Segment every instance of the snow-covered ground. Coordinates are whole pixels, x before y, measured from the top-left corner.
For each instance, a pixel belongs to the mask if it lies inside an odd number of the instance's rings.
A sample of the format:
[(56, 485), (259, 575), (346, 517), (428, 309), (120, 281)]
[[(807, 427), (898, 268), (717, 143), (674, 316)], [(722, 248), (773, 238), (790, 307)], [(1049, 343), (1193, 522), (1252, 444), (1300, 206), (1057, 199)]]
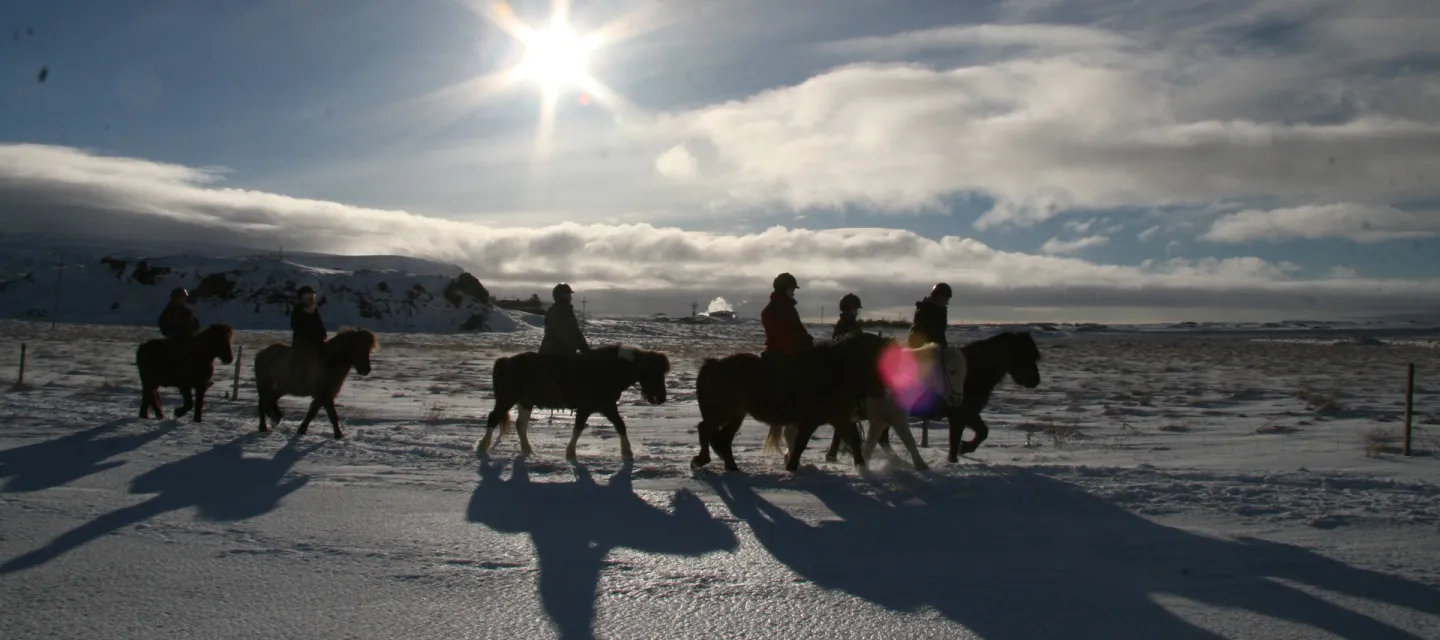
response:
[[(822, 461), (830, 430), (822, 429), (796, 475), (759, 449), (765, 429), (749, 420), (736, 446), (743, 474), (688, 470), (696, 449), (694, 380), (703, 357), (759, 348), (761, 333), (753, 321), (694, 326), (613, 319), (588, 323), (591, 342), (625, 341), (671, 354), (670, 402), (648, 407), (631, 391), (622, 405), (638, 460), (623, 468), (612, 428), (596, 417), (574, 468), (562, 459), (570, 418), (538, 412), (530, 434), (538, 455), (519, 461), (513, 436), (501, 441), (484, 462), (472, 452), (490, 402), (492, 359), (538, 345), (540, 332), (524, 326), (506, 334), (383, 334), (370, 377), (352, 377), (339, 401), (348, 439), (332, 441), (323, 427), (291, 440), (304, 401), (282, 399), (288, 418), (269, 436), (256, 435), (249, 355), (286, 334), (246, 331), (239, 402), (226, 401), (233, 372), (220, 373), (204, 422), (139, 419), (133, 353), (149, 328), (0, 323), (0, 638), (64, 637), (603, 638), (1440, 638), (1440, 458), (1440, 334), (1414, 328), (1188, 327), (1041, 330), (1043, 383), (1035, 391), (1004, 383), (987, 413), (992, 438), (960, 465), (944, 465), (945, 432), (931, 430), (925, 474), (878, 454), (868, 472)], [(1415, 457), (1398, 456), (1405, 369), (1416, 362)], [(27, 385), (11, 389), (21, 341), (28, 344)], [(952, 339), (971, 340), (995, 329), (954, 332)], [(173, 390), (164, 390), (167, 411), (179, 402)]]

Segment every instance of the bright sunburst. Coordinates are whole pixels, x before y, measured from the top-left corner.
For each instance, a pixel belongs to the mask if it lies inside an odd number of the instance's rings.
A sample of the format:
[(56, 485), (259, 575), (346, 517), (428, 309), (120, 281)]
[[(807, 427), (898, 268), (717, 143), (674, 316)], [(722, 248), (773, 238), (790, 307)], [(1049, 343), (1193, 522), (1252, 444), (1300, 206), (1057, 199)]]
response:
[(556, 92), (567, 85), (584, 86), (591, 83), (586, 66), (588, 54), (596, 47), (593, 38), (585, 38), (575, 34), (569, 25), (562, 23), (553, 23), (546, 31), (530, 32), (522, 36), (525, 49), (524, 57), (515, 70), (522, 76), (534, 80), (547, 92)]

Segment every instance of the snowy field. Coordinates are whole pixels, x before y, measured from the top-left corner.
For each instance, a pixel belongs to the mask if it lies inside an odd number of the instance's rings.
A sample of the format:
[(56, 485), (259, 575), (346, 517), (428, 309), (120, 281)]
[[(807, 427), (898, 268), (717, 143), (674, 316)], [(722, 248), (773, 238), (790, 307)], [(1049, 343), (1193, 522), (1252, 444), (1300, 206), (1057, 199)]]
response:
[[(1042, 385), (1033, 391), (1003, 382), (986, 414), (992, 437), (959, 465), (944, 464), (944, 428), (931, 430), (925, 473), (878, 453), (866, 472), (822, 459), (831, 431), (822, 427), (796, 475), (759, 449), (765, 428), (748, 420), (735, 446), (743, 474), (688, 470), (696, 449), (694, 380), (703, 357), (760, 348), (755, 323), (691, 326), (614, 320), (589, 323), (591, 343), (624, 341), (671, 354), (670, 402), (650, 407), (629, 391), (622, 405), (638, 458), (631, 468), (620, 465), (618, 441), (603, 418), (592, 419), (575, 467), (563, 460), (570, 416), (537, 411), (530, 435), (537, 455), (520, 461), (512, 434), (481, 461), (472, 451), (489, 409), (492, 359), (539, 345), (539, 331), (481, 335), (382, 334), (372, 376), (351, 378), (338, 402), (346, 439), (334, 442), (322, 421), (303, 438), (291, 439), (305, 401), (283, 398), (286, 420), (271, 435), (257, 435), (249, 356), (284, 333), (246, 331), (239, 402), (227, 400), (234, 372), (220, 372), (203, 422), (139, 419), (134, 350), (150, 329), (0, 322), (0, 638), (769, 638), (1157, 638), (1440, 638), (1440, 437), (1440, 333), (1376, 332), (1389, 345), (1333, 344), (1354, 332), (1234, 331), (1040, 333)], [(1420, 456), (1399, 456), (1406, 363), (1417, 364), (1414, 445)], [(22, 342), (29, 344), (26, 384), (11, 388)], [(174, 389), (161, 391), (168, 412), (179, 403)]]

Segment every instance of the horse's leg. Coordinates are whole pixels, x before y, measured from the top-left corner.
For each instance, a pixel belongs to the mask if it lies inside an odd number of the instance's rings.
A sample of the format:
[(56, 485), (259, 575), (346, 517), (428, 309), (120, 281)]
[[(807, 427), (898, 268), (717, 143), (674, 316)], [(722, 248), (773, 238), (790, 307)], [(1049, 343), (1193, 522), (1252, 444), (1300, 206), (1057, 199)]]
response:
[[(807, 422), (798, 426), (798, 431), (794, 442), (788, 455), (785, 467), (787, 471), (793, 472), (798, 470), (800, 458), (814, 431), (818, 428), (819, 424), (812, 424)], [(858, 449), (858, 442), (856, 443), (856, 455), (859, 456)]]
[(521, 405), (517, 417), (515, 424), (518, 438), (521, 446), (521, 454), (525, 456), (533, 455), (533, 451), (528, 439), (528, 428), (533, 408), (532, 406)]
[(264, 433), (270, 431), (267, 422), (267, 407), (268, 393), (263, 390), (259, 390), (257, 394), (257, 411), (259, 418), (259, 432)]
[[(914, 465), (917, 470), (924, 470), (928, 468), (928, 464), (922, 458), (911, 430), (909, 426), (908, 417), (903, 415), (902, 411), (902, 420), (892, 425), (892, 429), (898, 436), (904, 446), (910, 454)], [(897, 457), (892, 450), (889, 455)]]
[(176, 419), (180, 418), (194, 407), (194, 397), (191, 388), (183, 383), (178, 387), (183, 401), (182, 405), (175, 410), (174, 415)]
[(334, 398), (327, 397), (324, 401), (323, 407), (328, 417), (332, 424), (334, 438), (338, 440), (344, 437), (339, 425), (337, 413), (334, 404)]
[(967, 454), (976, 451), (981, 443), (987, 439), (988, 435), (988, 427), (977, 412), (972, 412), (969, 416), (967, 424), (975, 431), (976, 435), (974, 439), (970, 441), (961, 443), (960, 449), (960, 453)]
[(193, 421), (197, 423), (201, 423), (206, 392), (208, 391), (209, 385), (203, 385), (195, 389), (194, 394), (194, 412)]
[(567, 460), (573, 462), (577, 459), (576, 448), (578, 440), (583, 431), (586, 427), (586, 422), (591, 414), (589, 410), (582, 410), (576, 409), (576, 420), (572, 432), (572, 436), (566, 449), (565, 456)]
[(846, 444), (852, 453), (854, 462), (857, 468), (865, 468), (865, 459), (862, 453), (862, 448), (860, 434), (858, 425), (849, 418), (849, 414), (840, 426), (832, 424), (833, 427), (844, 436)]
[(323, 403), (323, 401), (319, 396), (312, 399), (309, 409), (295, 433), (296, 437), (304, 435), (308, 432), (308, 427), (311, 422), (315, 418)]
[(624, 462), (633, 462), (634, 457), (630, 441), (628, 440), (627, 427), (623, 419), (619, 414), (618, 407), (613, 406), (602, 409), (601, 414), (611, 422), (615, 429), (621, 440), (621, 457)]
[(708, 464), (711, 460), (710, 453), (710, 445), (712, 437), (713, 428), (709, 421), (702, 419), (697, 426), (697, 431), (699, 443), (699, 453), (692, 458), (691, 465), (692, 470), (701, 468)]
[[(152, 397), (155, 389), (142, 382), (140, 410), (140, 419), (148, 418), (150, 412)], [(157, 415), (157, 417), (163, 417), (163, 415)]]
[(152, 387), (149, 396), (149, 401), (154, 412), (156, 418), (164, 418), (162, 406), (160, 399), (160, 391), (158, 387)]
[(832, 435), (832, 441), (825, 455), (826, 462), (833, 462), (837, 461), (840, 447), (843, 439), (842, 435), (837, 428)]
[(711, 447), (717, 456), (721, 458), (727, 471), (738, 471), (739, 467), (735, 462), (732, 447), (733, 440), (744, 421), (744, 414), (721, 425), (711, 440)]

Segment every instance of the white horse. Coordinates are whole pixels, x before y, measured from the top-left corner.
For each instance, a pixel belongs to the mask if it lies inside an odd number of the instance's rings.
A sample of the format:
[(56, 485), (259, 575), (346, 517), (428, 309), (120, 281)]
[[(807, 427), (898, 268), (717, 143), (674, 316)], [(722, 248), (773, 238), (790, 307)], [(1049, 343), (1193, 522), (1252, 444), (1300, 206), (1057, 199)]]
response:
[[(958, 406), (961, 402), (968, 367), (961, 345), (948, 345), (942, 348), (938, 343), (931, 342), (916, 348), (902, 348), (908, 361), (916, 363), (915, 370), (922, 376), (917, 382), (924, 386), (925, 392), (923, 396), (912, 391), (904, 394), (919, 397), (939, 398), (947, 406)], [(920, 470), (928, 468), (919, 451), (909, 424), (913, 401), (902, 404), (890, 382), (886, 382), (886, 393), (880, 396), (866, 396), (864, 405), (868, 427), (862, 453), (863, 460), (869, 460), (886, 426), (893, 428), (912, 458), (915, 467)], [(792, 447), (798, 430), (793, 426), (786, 426), (783, 431), (787, 448)], [(880, 445), (892, 457), (899, 458), (888, 442)]]

